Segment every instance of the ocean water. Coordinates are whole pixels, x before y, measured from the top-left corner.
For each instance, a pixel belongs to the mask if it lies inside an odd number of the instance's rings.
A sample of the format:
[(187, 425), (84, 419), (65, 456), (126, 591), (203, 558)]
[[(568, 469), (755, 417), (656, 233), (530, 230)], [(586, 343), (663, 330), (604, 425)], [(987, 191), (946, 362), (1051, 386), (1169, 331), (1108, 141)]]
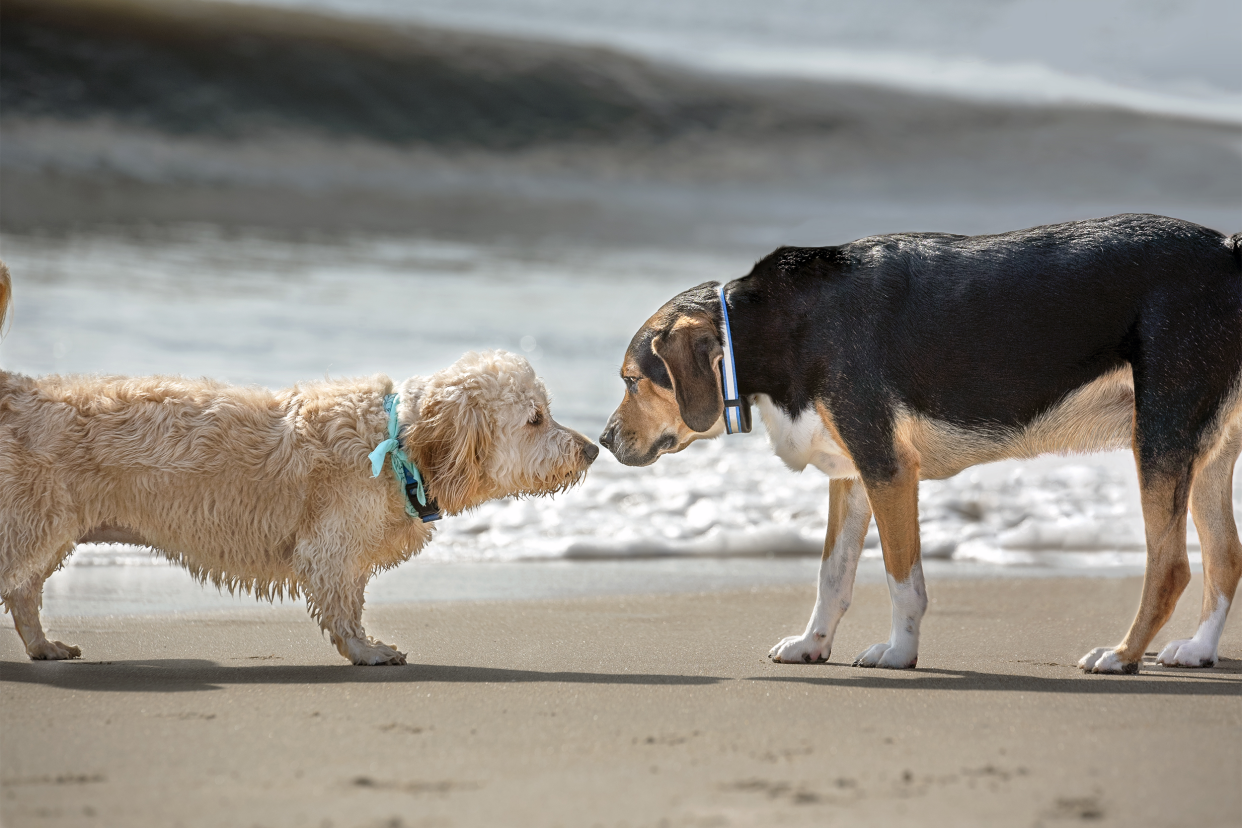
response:
[[(279, 387), (301, 379), (383, 372), (395, 378), (435, 371), (470, 349), (503, 348), (528, 355), (552, 393), (554, 417), (594, 438), (622, 394), (617, 365), (634, 330), (669, 296), (700, 281), (740, 277), (751, 265), (734, 257), (655, 250), (559, 249), (369, 238), (344, 241), (228, 235), (206, 227), (151, 237), (137, 235), (3, 236), (0, 252), (14, 274), (14, 304), (9, 333), (0, 345), (0, 366), (24, 373), (178, 373)], [(454, 583), (461, 564), (494, 563), (492, 587), (457, 589), (466, 595), (505, 594), (505, 584), (542, 582), (580, 591), (587, 579), (564, 568), (512, 570), (521, 562), (586, 562), (608, 578), (593, 590), (632, 583), (749, 585), (811, 578), (826, 528), (828, 480), (817, 471), (791, 472), (774, 456), (758, 423), (754, 433), (700, 442), (647, 468), (625, 468), (604, 451), (581, 486), (553, 498), (500, 500), (441, 523), (436, 537), (416, 562), (377, 579), (371, 595), (390, 601)], [(923, 555), (944, 573), (1135, 572), (1144, 561), (1143, 529), (1132, 459), (1123, 453), (994, 464), (921, 485)], [(86, 610), (114, 591), (133, 603), (133, 591), (115, 585), (140, 576), (151, 607), (198, 605), (188, 592), (197, 589), (183, 573), (134, 575), (135, 568), (169, 568), (142, 548), (84, 545), (48, 584), (50, 605)], [(878, 573), (879, 547), (873, 524), (864, 556)], [(413, 569), (443, 573), (415, 586)], [(1235, 478), (1234, 508), (1242, 507), (1242, 478)], [(1191, 528), (1191, 558), (1198, 565), (1198, 541)], [(617, 565), (642, 560), (634, 571)]]
[(813, 0), (715, 0), (326, 0), (256, 0), (260, 4), (578, 44), (599, 45), (648, 58), (731, 74), (788, 77), (834, 82), (856, 82), (965, 99), (1040, 104), (1104, 105), (1148, 113), (1242, 123), (1242, 52), (1235, 44), (1242, 27), (1242, 6), (1230, 0), (1178, 0), (1170, 2), (1043, 0), (950, 0), (946, 2), (824, 3)]

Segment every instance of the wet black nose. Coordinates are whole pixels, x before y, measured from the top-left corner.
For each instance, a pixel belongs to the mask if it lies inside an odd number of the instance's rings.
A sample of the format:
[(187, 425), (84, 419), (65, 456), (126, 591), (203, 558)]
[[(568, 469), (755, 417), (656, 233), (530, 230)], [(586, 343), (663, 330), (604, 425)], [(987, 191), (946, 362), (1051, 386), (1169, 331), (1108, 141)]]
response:
[(599, 453), (599, 447), (588, 441), (583, 449), (583, 453), (588, 463), (592, 463), (597, 457)]
[(610, 450), (613, 450), (615, 447), (614, 443), (616, 430), (615, 426), (609, 428), (599, 437), (599, 443)]

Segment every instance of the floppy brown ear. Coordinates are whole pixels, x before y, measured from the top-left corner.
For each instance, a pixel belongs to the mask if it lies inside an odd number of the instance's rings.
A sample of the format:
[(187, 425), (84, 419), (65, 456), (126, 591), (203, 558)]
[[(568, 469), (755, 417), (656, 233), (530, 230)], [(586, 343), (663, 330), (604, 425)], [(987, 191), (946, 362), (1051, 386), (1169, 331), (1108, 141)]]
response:
[(472, 401), (468, 391), (461, 388), (442, 388), (436, 390), (422, 403), (418, 422), (405, 440), (407, 453), (423, 474), (429, 494), (446, 513), (454, 514), (477, 505), (492, 496), (491, 485), (484, 473), (492, 432), (483, 408)]
[(681, 418), (686, 425), (695, 432), (706, 432), (720, 419), (724, 407), (717, 364), (724, 354), (715, 326), (704, 318), (686, 316), (678, 320), (669, 331), (658, 336), (652, 342), (653, 352), (663, 361), (671, 378)]

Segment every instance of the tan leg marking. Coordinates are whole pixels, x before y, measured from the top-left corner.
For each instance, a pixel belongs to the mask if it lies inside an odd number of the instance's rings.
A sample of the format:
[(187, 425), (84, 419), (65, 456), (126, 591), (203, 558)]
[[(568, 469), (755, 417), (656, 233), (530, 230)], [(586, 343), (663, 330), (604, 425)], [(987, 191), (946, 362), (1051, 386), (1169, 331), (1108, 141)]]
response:
[(898, 469), (891, 481), (867, 484), (867, 492), (879, 530), (892, 607), (892, 624), (888, 641), (874, 645), (856, 657), (855, 666), (905, 669), (917, 666), (920, 625), (927, 606), (927, 599), (920, 558), (920, 544), (918, 518), (919, 463), (917, 454), (907, 446), (898, 446)]
[(1221, 446), (1196, 477), (1191, 492), (1190, 508), (1192, 516), (1200, 537), (1203, 554), (1205, 588), (1201, 622), (1206, 622), (1216, 609), (1220, 597), (1231, 604), (1242, 573), (1242, 546), (1234, 516), (1232, 496), (1234, 466), (1242, 447), (1242, 430)]
[(920, 542), (918, 518), (918, 502), (919, 468), (916, 456), (910, 451), (901, 458), (899, 470), (891, 481), (881, 484), (867, 484), (867, 494), (873, 510), (880, 536), (886, 571), (896, 582), (906, 582), (920, 557)]
[[(851, 478), (830, 479), (829, 485), (830, 493), (829, 514), (826, 537), (821, 560), (827, 560), (840, 545), (841, 535), (850, 514), (851, 495), (855, 487), (863, 485), (859, 480)], [(854, 527), (856, 537), (844, 538), (850, 547), (862, 546), (869, 525), (870, 511), (868, 509), (867, 520), (855, 520)]]
[(1146, 529), (1147, 559), (1140, 607), (1128, 633), (1116, 650), (1117, 657), (1125, 666), (1133, 665), (1135, 672), (1149, 643), (1171, 615), (1182, 592), (1190, 579), (1190, 571), (1186, 550), (1186, 518), (1185, 495), (1177, 492), (1179, 482), (1174, 476), (1154, 476), (1140, 480), (1142, 507)]
[(773, 661), (784, 663), (810, 663), (827, 661), (831, 651), (836, 628), (850, 604), (857, 566), (871, 518), (871, 509), (861, 482), (855, 479), (842, 478), (830, 480), (829, 521), (819, 575), (816, 601), (808, 624), (803, 634), (783, 638), (768, 654)]
[(1195, 476), (1191, 491), (1190, 509), (1201, 540), (1204, 574), (1204, 592), (1200, 623), (1192, 638), (1171, 641), (1159, 652), (1158, 663), (1169, 667), (1212, 667), (1217, 662), (1219, 640), (1242, 573), (1242, 549), (1233, 512), (1232, 493), (1234, 464), (1242, 448), (1242, 431), (1235, 431), (1220, 443)]

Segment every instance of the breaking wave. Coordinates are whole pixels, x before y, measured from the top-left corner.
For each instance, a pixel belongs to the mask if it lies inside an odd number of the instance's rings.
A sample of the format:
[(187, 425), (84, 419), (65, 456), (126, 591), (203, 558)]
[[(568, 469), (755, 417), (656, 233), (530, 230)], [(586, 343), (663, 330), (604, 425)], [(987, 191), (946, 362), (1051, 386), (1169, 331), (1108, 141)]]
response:
[(552, 45), (484, 35), (344, 19), (301, 12), (203, 2), (145, 4), (75, 0), (11, 0), (0, 9), (0, 66), (6, 115), (78, 120), (103, 118), (162, 132), (240, 138), (280, 131), (308, 131), (336, 138), (355, 137), (400, 144), (424, 144), (507, 149), (546, 141), (659, 140), (696, 131), (800, 119), (815, 127), (815, 117), (775, 111), (759, 96), (708, 79), (597, 48)]

